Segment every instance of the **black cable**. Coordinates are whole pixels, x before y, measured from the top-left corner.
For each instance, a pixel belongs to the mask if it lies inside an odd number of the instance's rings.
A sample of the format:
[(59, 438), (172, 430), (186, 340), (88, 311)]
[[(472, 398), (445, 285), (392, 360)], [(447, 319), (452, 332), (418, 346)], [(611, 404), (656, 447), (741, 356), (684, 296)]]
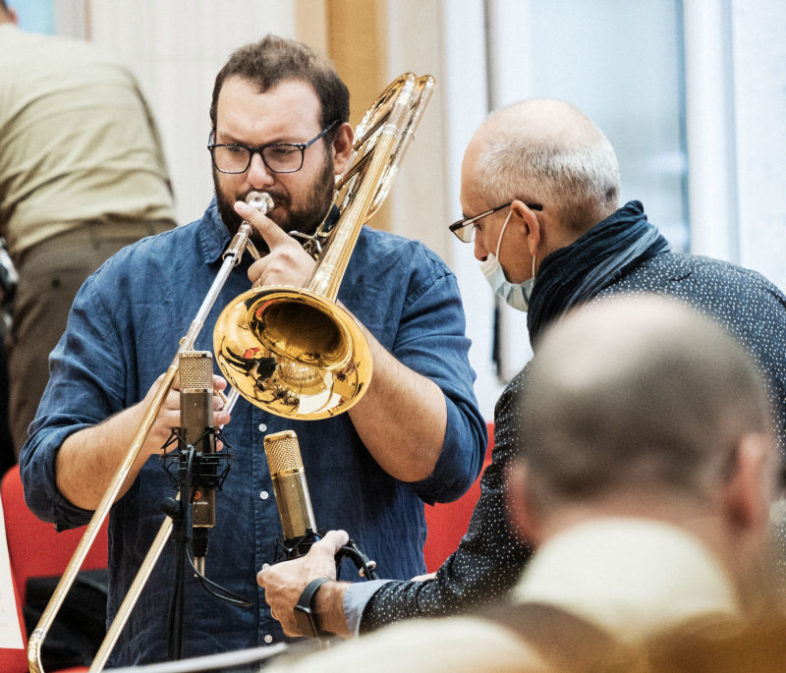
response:
[(179, 517), (173, 518), (176, 544), (174, 586), (170, 607), (169, 620), (169, 659), (173, 661), (182, 659), (182, 640), (186, 552), (188, 548), (187, 542), (192, 520), (190, 503), (194, 496), (189, 496), (188, 503), (183, 503), (183, 490), (188, 488), (191, 481), (193, 470), (193, 463), (196, 451), (193, 445), (188, 445), (186, 449), (186, 456), (184, 476), (180, 486)]
[(238, 607), (250, 608), (252, 603), (208, 578), (198, 570), (195, 564), (193, 554), (189, 551), (188, 558), (191, 566), (196, 576), (204, 590), (209, 594), (222, 601)]

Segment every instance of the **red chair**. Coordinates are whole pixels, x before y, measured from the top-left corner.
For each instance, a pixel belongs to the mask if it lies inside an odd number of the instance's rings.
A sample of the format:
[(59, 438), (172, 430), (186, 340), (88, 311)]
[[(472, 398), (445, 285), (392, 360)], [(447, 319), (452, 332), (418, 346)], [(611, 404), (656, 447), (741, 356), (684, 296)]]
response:
[[(59, 576), (65, 570), (86, 527), (57, 532), (53, 524), (42, 522), (27, 507), (24, 500), (18, 464), (4, 474), (0, 487), (11, 568), (21, 617), (21, 607), (25, 601), (25, 588), (28, 577)], [(82, 566), (83, 571), (107, 568), (108, 542), (105, 522)], [(25, 652), (18, 650), (0, 650), (0, 672), (5, 673), (26, 673), (28, 669)], [(84, 668), (71, 668), (57, 673), (66, 673), (88, 670)], [(22, 621), (25, 648), (27, 644)]]
[[(480, 495), (480, 475), (466, 493), (457, 500), (449, 503), (439, 503), (425, 506), (425, 516), (428, 530), (424, 550), (425, 559), (428, 572), (435, 572), (448, 556), (456, 550), (462, 537), (466, 533), (472, 513)], [(489, 441), (481, 474), (490, 462), (494, 441), (493, 437), (494, 423), (488, 422)]]

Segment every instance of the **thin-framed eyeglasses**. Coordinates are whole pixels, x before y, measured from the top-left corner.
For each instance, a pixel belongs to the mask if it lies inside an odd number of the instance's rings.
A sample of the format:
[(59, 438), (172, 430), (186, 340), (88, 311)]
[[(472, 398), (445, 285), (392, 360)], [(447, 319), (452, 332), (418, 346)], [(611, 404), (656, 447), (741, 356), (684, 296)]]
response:
[[(483, 212), (475, 216), (462, 218), (449, 225), (449, 230), (457, 236), (462, 242), (469, 243), (473, 241), (475, 236), (476, 224), (479, 220), (511, 205), (513, 201), (509, 202)], [(526, 206), (533, 210), (542, 211), (543, 207), (541, 204), (527, 203)]]
[(259, 154), (266, 167), (273, 173), (293, 173), (298, 171), (303, 167), (305, 150), (319, 140), (335, 126), (340, 120), (336, 120), (311, 139), (301, 143), (270, 143), (256, 147), (252, 147), (238, 143), (217, 144), (213, 142), (215, 135), (215, 131), (211, 131), (207, 148), (211, 154), (213, 165), (219, 172), (231, 174), (240, 174), (248, 170), (254, 154)]

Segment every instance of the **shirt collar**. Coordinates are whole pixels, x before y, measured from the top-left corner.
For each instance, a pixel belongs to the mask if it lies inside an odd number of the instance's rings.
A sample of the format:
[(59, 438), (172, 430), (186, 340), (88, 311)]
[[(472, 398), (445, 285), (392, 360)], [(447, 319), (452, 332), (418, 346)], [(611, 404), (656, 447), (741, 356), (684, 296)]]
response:
[(204, 262), (208, 264), (212, 264), (220, 259), (230, 241), (231, 237), (219, 214), (216, 199), (214, 195), (199, 225), (198, 238), (198, 246)]
[(534, 556), (512, 593), (518, 602), (545, 602), (573, 612), (625, 639), (636, 639), (654, 631), (694, 617), (712, 615), (739, 616), (742, 610), (732, 580), (720, 563), (705, 545), (685, 530), (667, 523), (649, 519), (609, 517), (574, 526), (546, 541)]

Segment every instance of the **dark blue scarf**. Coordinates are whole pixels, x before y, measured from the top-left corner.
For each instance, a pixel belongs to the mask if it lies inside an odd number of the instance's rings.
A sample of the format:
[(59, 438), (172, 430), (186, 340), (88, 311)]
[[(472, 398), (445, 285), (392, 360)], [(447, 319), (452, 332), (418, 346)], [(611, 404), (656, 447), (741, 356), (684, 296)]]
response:
[(568, 246), (554, 251), (543, 260), (538, 272), (531, 297), (527, 321), (530, 340), (533, 345), (541, 330), (553, 320), (575, 305), (586, 301), (638, 264), (670, 249), (668, 243), (659, 233), (656, 227), (649, 223), (640, 201), (631, 201)]

